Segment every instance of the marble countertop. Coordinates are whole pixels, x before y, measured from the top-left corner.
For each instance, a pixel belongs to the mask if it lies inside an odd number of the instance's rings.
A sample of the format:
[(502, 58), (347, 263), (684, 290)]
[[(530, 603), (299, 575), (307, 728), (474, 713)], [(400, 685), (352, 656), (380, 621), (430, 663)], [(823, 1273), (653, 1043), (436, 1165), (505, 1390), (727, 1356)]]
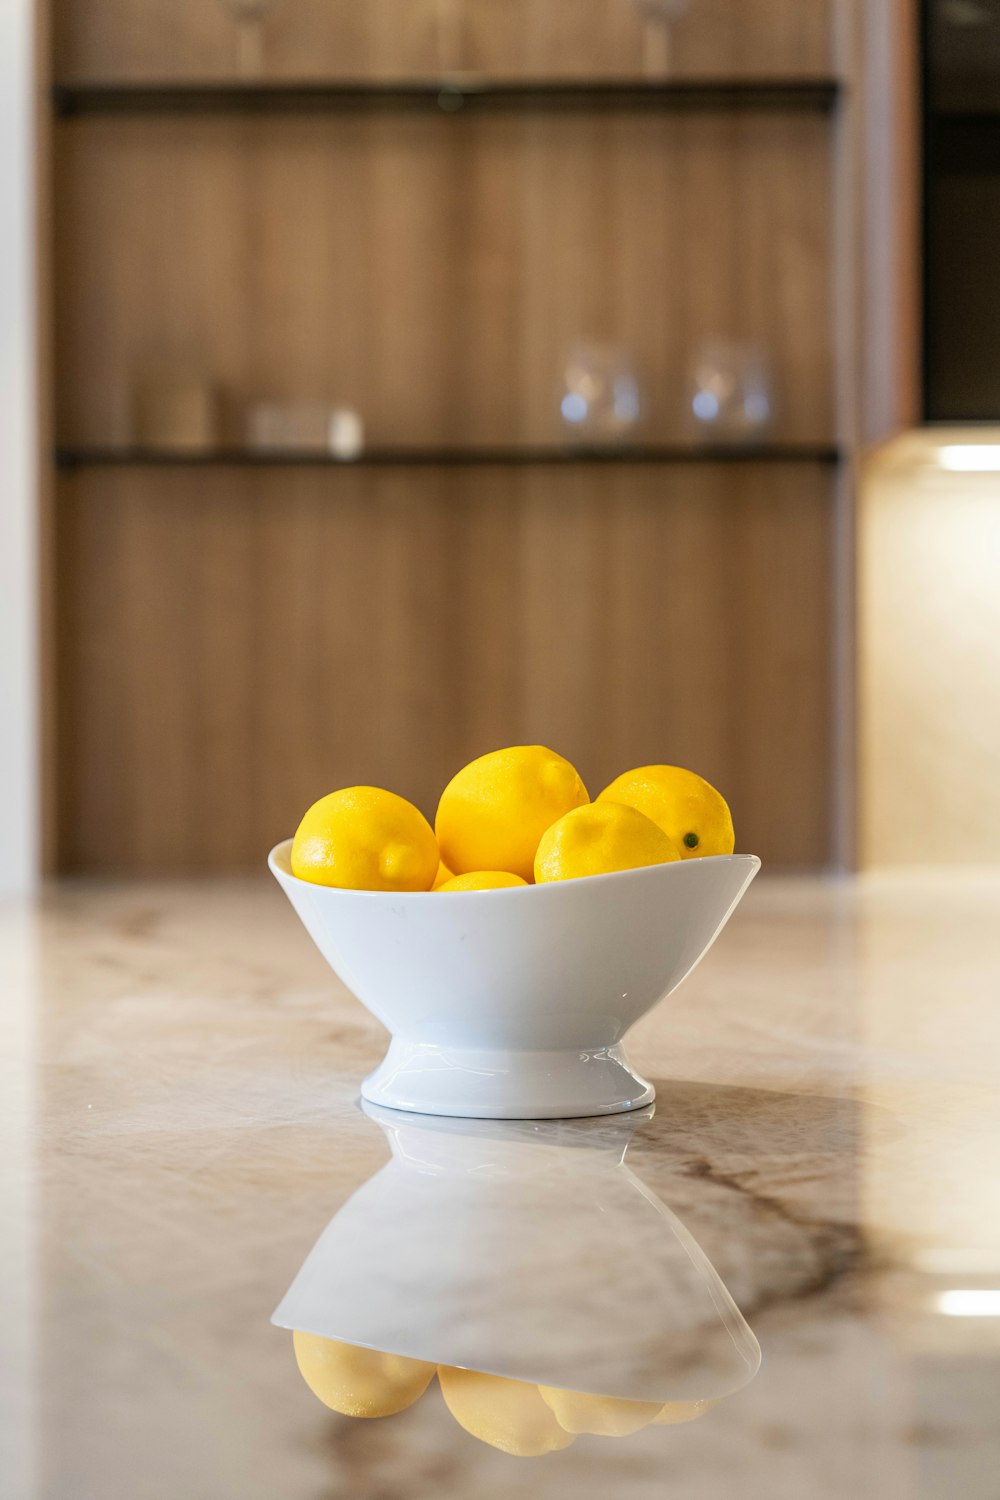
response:
[[(358, 1108), (358, 1082), (384, 1052), (385, 1033), (327, 971), (277, 889), (266, 882), (53, 887), (36, 902), (0, 907), (3, 1221), (0, 1227), (0, 1496), (17, 1500), (414, 1500), (515, 1497), (684, 1497), (996, 1499), (1000, 1457), (1000, 1102), (1000, 876), (927, 873), (850, 882), (759, 880), (700, 969), (632, 1033), (630, 1054), (657, 1086), (656, 1110), (626, 1123), (469, 1128), (373, 1117)], [(587, 1436), (547, 1457), (514, 1459), (478, 1441), (453, 1420), (435, 1383), (409, 1411), (370, 1422), (336, 1415), (319, 1404), (298, 1375), (288, 1330), (269, 1320), (288, 1292), (294, 1321), (359, 1342), (376, 1319), (396, 1352), (496, 1373), (651, 1401), (716, 1400), (698, 1420), (610, 1439)]]

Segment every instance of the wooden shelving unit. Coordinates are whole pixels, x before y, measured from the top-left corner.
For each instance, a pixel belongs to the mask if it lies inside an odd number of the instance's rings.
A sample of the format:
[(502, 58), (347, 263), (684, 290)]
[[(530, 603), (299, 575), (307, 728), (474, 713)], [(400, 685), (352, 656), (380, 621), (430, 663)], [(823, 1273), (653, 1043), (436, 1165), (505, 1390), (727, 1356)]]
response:
[[(845, 77), (832, 43), (837, 0), (743, 0), (692, 11), (672, 36), (670, 73), (649, 77), (649, 34), (631, 0), (588, 0), (589, 32), (578, 30), (576, 0), (468, 6), (467, 68), (437, 68), (431, 40), (407, 32), (412, 7), (387, 0), (365, 12), (363, 39), (350, 6), (296, 0), (295, 23), (316, 41), (307, 82), (289, 0), (276, 20), (264, 82), (223, 77), (219, 62), (231, 42), (215, 9), (195, 0), (124, 0), (100, 26), (101, 0), (56, 6), (52, 79), (56, 718), (52, 822), (59, 869), (185, 871), (251, 866), (320, 790), (364, 779), (389, 784), (426, 807), (458, 764), (496, 743), (543, 739), (572, 755), (595, 790), (625, 765), (665, 756), (695, 765), (730, 792), (744, 843), (778, 866), (823, 866), (833, 855), (833, 600), (838, 507), (844, 503), (843, 313), (833, 271)], [(684, 393), (692, 352), (713, 336), (767, 347), (778, 401), (772, 432), (753, 447), (693, 443)], [(560, 362), (576, 337), (628, 348), (649, 399), (642, 433), (626, 445), (571, 445), (559, 413)], [(201, 368), (220, 396), (219, 434), (206, 452), (143, 446), (128, 429), (129, 381), (156, 359)], [(368, 444), (360, 458), (248, 448), (240, 423), (250, 401), (316, 398), (357, 407)], [(515, 9), (532, 41), (514, 35)]]
[(677, 444), (673, 446), (622, 445), (601, 447), (497, 448), (371, 449), (348, 459), (318, 450), (251, 450), (239, 448), (189, 452), (135, 448), (57, 448), (56, 466), (65, 471), (83, 468), (195, 468), (210, 467), (263, 468), (286, 467), (329, 468), (489, 467), (677, 465), (695, 464), (710, 465), (755, 464), (763, 465), (814, 464), (834, 467), (842, 457), (836, 446), (819, 444), (783, 444), (703, 446)]
[(82, 115), (135, 114), (335, 112), (429, 110), (446, 114), (487, 111), (646, 110), (667, 112), (744, 111), (828, 113), (835, 107), (840, 91), (836, 79), (603, 80), (599, 79), (515, 81), (447, 78), (407, 82), (302, 82), (291, 84), (186, 83), (84, 84), (54, 86), (52, 93), (54, 109), (61, 119)]

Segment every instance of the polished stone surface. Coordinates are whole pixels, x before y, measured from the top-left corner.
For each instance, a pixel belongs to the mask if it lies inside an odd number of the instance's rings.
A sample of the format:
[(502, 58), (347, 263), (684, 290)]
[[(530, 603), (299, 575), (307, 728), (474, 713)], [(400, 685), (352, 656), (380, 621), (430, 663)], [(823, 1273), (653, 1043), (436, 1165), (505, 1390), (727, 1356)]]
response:
[[(448, 1193), (440, 1216), (411, 1175), (401, 1198), (386, 1171), (394, 1131), (357, 1108), (358, 1083), (385, 1048), (381, 1030), (330, 976), (276, 889), (268, 885), (65, 886), (0, 913), (3, 1221), (0, 1225), (0, 1494), (7, 1500), (425, 1500), (442, 1495), (571, 1497), (729, 1496), (996, 1500), (1000, 1457), (1000, 1103), (1000, 880), (990, 875), (916, 874), (854, 883), (759, 881), (702, 967), (631, 1034), (636, 1064), (658, 1084), (655, 1114), (631, 1127), (623, 1169), (618, 1142), (587, 1140), (586, 1121), (533, 1142), (462, 1131), (418, 1161)], [(615, 1438), (586, 1437), (542, 1459), (514, 1459), (474, 1440), (451, 1419), (435, 1383), (410, 1411), (370, 1422), (328, 1413), (298, 1377), (288, 1332), (269, 1320), (329, 1224), (337, 1238), (331, 1317), (355, 1306), (338, 1281), (358, 1274), (370, 1299), (377, 1274), (392, 1280), (381, 1313), (401, 1338), (449, 1339), (427, 1357), (451, 1359), (462, 1337), (525, 1380), (581, 1366), (577, 1387), (664, 1394), (662, 1382), (706, 1353), (710, 1338), (683, 1341), (682, 1318), (708, 1329), (667, 1252), (675, 1222), (722, 1281), (764, 1351), (759, 1374), (696, 1421)], [(653, 1212), (614, 1261), (614, 1235), (588, 1234), (583, 1204), (606, 1201), (611, 1218), (643, 1213), (636, 1190)], [(523, 1196), (523, 1151), (542, 1152), (555, 1188)], [(482, 1194), (461, 1181), (493, 1170), (488, 1207), (511, 1238), (484, 1236)], [(399, 1241), (366, 1254), (365, 1233), (395, 1220)], [(619, 1335), (648, 1306), (648, 1348)], [(449, 1254), (432, 1279), (430, 1255), (438, 1222)], [(378, 1211), (355, 1233), (349, 1216), (375, 1196)], [(524, 1305), (552, 1308), (563, 1295), (562, 1316), (525, 1318)], [(560, 1279), (560, 1214), (565, 1215), (565, 1286)], [(637, 1252), (656, 1223), (648, 1261)], [(641, 1282), (662, 1252), (661, 1275)], [(456, 1287), (474, 1315), (463, 1323)]]
[(521, 1382), (660, 1407), (723, 1400), (753, 1379), (760, 1365), (760, 1348), (710, 1261), (684, 1226), (633, 1171), (626, 1157), (635, 1135), (649, 1125), (652, 1109), (607, 1119), (513, 1123), (409, 1115), (364, 1104), (390, 1141), (392, 1158), (336, 1212), (273, 1318), (279, 1326), (426, 1362), (478, 1371)]

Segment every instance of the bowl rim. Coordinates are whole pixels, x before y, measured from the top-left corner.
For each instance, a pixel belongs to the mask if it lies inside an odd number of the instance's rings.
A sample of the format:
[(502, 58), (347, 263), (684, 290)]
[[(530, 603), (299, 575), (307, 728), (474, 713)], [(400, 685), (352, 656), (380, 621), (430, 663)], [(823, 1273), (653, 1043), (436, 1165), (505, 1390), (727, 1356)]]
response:
[[(556, 892), (599, 882), (631, 880), (636, 881), (650, 877), (663, 878), (663, 873), (708, 866), (729, 865), (747, 867), (750, 878), (756, 875), (762, 865), (760, 858), (754, 854), (734, 853), (729, 855), (703, 856), (624, 870), (574, 878), (569, 880), (474, 891), (454, 891), (445, 893), (454, 900), (496, 900), (502, 896), (510, 900), (525, 900), (527, 892)], [(290, 865), (290, 855), (293, 839), (289, 837), (276, 844), (268, 854), (267, 863), (272, 874), (281, 881), (312, 892), (323, 891), (333, 897), (412, 903), (425, 900), (428, 896), (441, 895), (440, 891), (390, 892), (338, 887), (304, 880), (294, 875)]]

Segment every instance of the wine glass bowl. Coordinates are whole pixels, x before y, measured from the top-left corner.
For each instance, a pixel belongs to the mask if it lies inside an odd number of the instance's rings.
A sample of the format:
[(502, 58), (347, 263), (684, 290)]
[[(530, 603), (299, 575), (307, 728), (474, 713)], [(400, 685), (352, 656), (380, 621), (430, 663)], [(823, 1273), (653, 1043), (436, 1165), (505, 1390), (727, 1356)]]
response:
[(564, 386), (560, 406), (562, 418), (568, 430), (578, 442), (618, 442), (629, 436), (638, 424), (642, 415), (642, 400), (638, 380), (627, 352), (615, 345), (596, 342), (580, 342), (570, 349), (564, 368)]
[(233, 19), (236, 27), (236, 67), (240, 76), (246, 78), (257, 78), (264, 72), (263, 33), (264, 21), (276, 4), (276, 0), (219, 0), (223, 7)]
[(772, 426), (774, 414), (774, 400), (769, 363), (764, 352), (753, 344), (727, 339), (711, 339), (702, 344), (691, 363), (688, 399), (689, 417), (695, 436), (712, 443), (750, 443), (762, 440)]

